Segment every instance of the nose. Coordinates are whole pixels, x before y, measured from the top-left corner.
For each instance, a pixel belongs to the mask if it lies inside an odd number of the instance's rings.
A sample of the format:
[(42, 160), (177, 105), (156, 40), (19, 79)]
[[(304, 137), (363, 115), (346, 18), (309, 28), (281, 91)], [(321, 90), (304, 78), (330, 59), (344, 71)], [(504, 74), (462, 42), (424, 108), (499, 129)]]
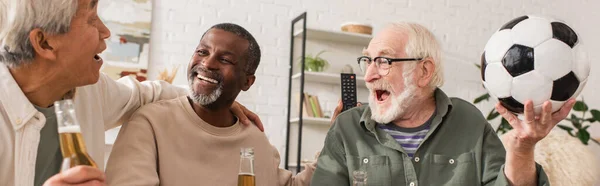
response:
[(111, 36), (111, 32), (110, 31), (106, 26), (101, 20), (98, 20), (99, 22), (98, 30), (100, 34), (100, 38), (103, 40), (107, 39)]
[(381, 78), (381, 76), (378, 72), (378, 70), (374, 62), (370, 64), (367, 67), (365, 74), (365, 80), (367, 83), (371, 83)]
[(203, 59), (202, 59), (201, 63), (206, 69), (210, 70), (214, 70), (219, 69), (220, 63), (218, 59), (215, 55), (212, 55), (208, 56)]

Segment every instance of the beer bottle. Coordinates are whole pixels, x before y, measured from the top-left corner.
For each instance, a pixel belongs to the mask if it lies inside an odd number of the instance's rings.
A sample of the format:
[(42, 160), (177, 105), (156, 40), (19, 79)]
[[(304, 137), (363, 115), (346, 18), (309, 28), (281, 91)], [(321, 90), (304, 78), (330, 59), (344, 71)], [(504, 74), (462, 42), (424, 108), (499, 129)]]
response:
[(254, 153), (253, 148), (242, 148), (240, 154), (240, 168), (238, 176), (238, 186), (255, 186), (255, 182), (254, 167), (253, 163), (254, 159)]
[(63, 157), (63, 166), (67, 162), (68, 167), (63, 167), (62, 171), (66, 168), (74, 167), (80, 165), (86, 165), (98, 168), (96, 164), (87, 153), (85, 144), (81, 134), (80, 126), (77, 120), (73, 102), (71, 99), (64, 99), (66, 100), (61, 100), (54, 103), (57, 120), (58, 129), (59, 135), (60, 147)]

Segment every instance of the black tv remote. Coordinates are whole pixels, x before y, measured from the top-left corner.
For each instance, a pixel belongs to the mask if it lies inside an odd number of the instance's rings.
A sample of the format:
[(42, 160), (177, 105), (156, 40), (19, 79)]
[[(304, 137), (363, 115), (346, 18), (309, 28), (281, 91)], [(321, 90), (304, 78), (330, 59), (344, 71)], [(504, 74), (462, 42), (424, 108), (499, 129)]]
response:
[(356, 75), (352, 73), (341, 73), (341, 95), (343, 107), (342, 112), (354, 107), (357, 105), (356, 81)]

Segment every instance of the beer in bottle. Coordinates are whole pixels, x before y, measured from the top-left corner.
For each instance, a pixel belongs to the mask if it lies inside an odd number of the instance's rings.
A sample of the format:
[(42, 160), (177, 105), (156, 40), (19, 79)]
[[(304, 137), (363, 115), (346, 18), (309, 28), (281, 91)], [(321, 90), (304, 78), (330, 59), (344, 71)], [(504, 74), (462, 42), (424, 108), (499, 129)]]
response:
[(255, 186), (255, 182), (254, 167), (253, 162), (254, 164), (254, 153), (253, 148), (242, 148), (240, 154), (240, 168), (238, 176), (238, 186)]
[(73, 100), (69, 99), (57, 101), (54, 103), (57, 120), (58, 128), (59, 135), (60, 147), (63, 157), (63, 161), (68, 162), (68, 167), (63, 167), (63, 171), (67, 168), (69, 168), (80, 165), (86, 165), (98, 168), (96, 164), (92, 159), (87, 153), (85, 144), (81, 134), (80, 126), (76, 118), (76, 115), (74, 107)]

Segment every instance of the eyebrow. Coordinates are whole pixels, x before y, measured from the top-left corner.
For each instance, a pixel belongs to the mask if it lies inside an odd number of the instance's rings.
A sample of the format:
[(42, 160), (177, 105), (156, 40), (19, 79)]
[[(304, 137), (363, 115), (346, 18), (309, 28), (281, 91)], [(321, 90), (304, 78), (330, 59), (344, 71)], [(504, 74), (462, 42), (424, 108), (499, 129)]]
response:
[(387, 55), (389, 56), (396, 53), (396, 51), (394, 49), (387, 47), (384, 48), (379, 50), (378, 53), (381, 55)]
[[(379, 50), (378, 50), (376, 54), (381, 55), (389, 55), (387, 56), (394, 54), (395, 54), (395, 50), (391, 48), (387, 47), (386, 47), (384, 48), (383, 48)], [(365, 48), (363, 48), (362, 53), (363, 55), (368, 56), (368, 50)]]
[(363, 48), (362, 53), (364, 56), (368, 56), (368, 52), (366, 48)]
[[(232, 52), (228, 51), (222, 51), (223, 56), (224, 55), (227, 55), (235, 57), (237, 57), (237, 55)], [(200, 46), (195, 50), (199, 50), (201, 48), (212, 49), (212, 48), (204, 43), (200, 43)]]
[(92, 9), (94, 9), (98, 3), (98, 0), (91, 0), (89, 8)]
[(201, 42), (199, 46), (198, 45), (197, 50), (201, 48), (205, 48), (210, 49), (211, 47)]

